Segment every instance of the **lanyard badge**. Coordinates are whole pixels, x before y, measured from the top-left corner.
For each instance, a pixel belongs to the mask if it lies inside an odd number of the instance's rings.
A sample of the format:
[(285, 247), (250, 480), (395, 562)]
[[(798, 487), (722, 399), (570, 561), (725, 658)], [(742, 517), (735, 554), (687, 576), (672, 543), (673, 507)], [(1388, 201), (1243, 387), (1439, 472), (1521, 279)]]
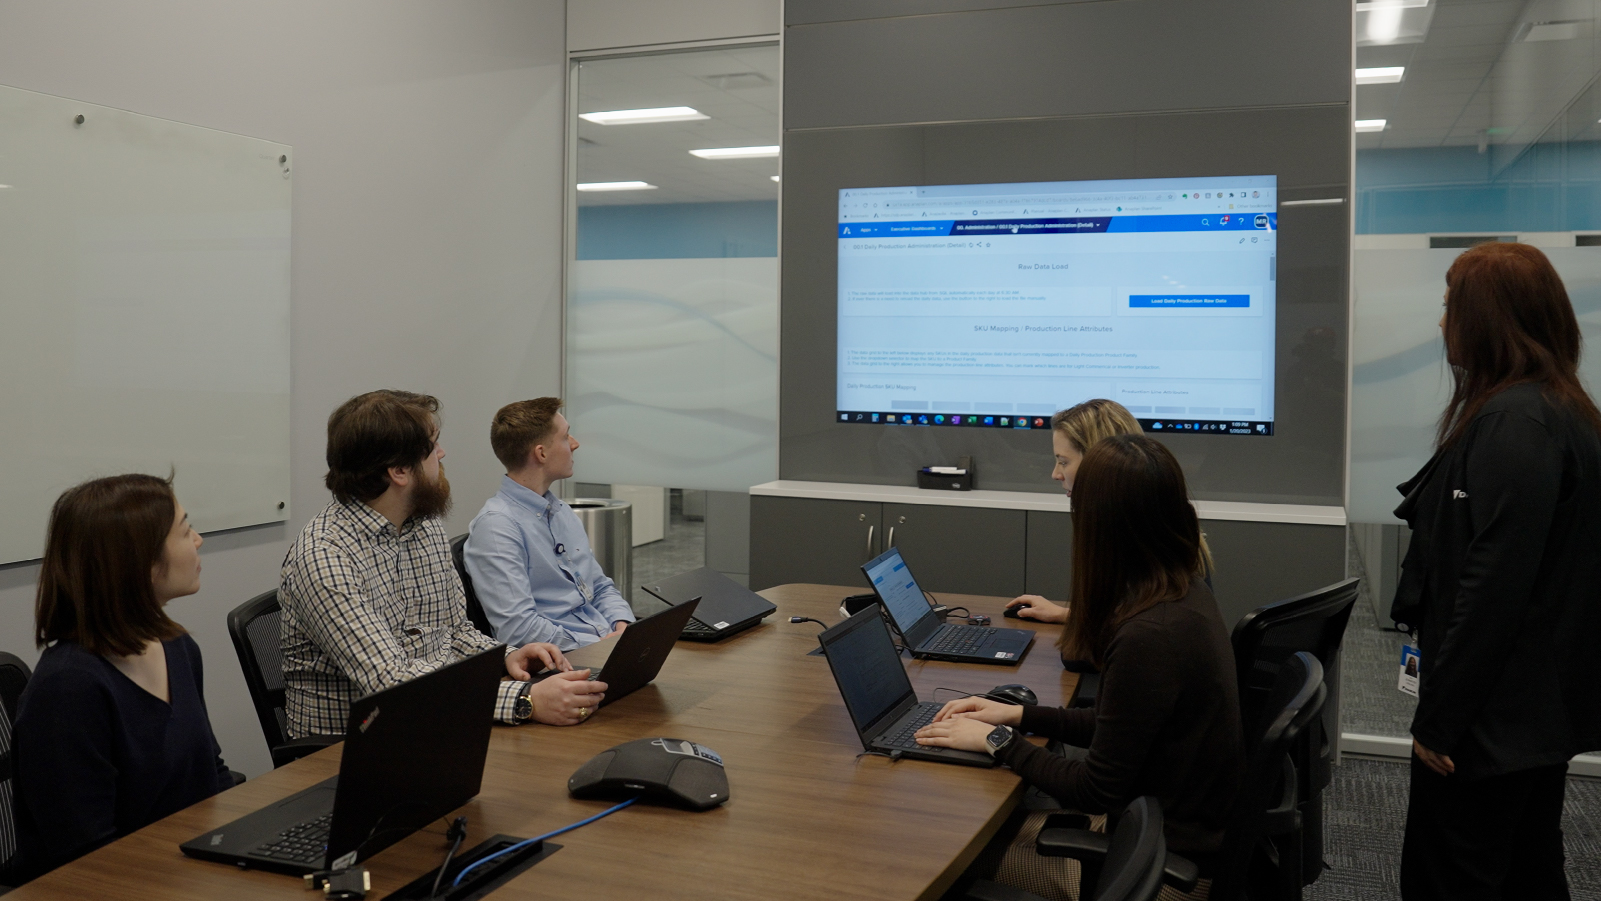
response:
[(1418, 689), (1421, 660), (1420, 651), (1415, 647), (1403, 645), (1401, 651), (1401, 656), (1398, 681), (1398, 690), (1405, 694), (1415, 697), (1419, 694)]

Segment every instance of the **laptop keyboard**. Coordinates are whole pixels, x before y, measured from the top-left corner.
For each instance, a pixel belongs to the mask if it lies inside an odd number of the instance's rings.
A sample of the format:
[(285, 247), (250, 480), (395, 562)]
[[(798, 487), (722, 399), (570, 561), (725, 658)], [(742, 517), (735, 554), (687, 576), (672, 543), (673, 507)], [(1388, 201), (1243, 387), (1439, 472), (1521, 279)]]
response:
[(320, 867), (325, 862), (332, 817), (331, 812), (293, 826), (279, 833), (274, 839), (255, 848), (251, 853), (257, 856)]
[(882, 736), (878, 743), (889, 747), (909, 749), (922, 749), (913, 736), (915, 732), (931, 722), (943, 705), (929, 703), (920, 705), (911, 718), (899, 728)]
[(715, 634), (720, 631), (695, 619), (691, 618), (682, 631), (686, 634), (710, 635)]
[(975, 626), (959, 626), (947, 624), (942, 626), (929, 642), (918, 650), (925, 653), (974, 654), (986, 643), (993, 634), (993, 629)]

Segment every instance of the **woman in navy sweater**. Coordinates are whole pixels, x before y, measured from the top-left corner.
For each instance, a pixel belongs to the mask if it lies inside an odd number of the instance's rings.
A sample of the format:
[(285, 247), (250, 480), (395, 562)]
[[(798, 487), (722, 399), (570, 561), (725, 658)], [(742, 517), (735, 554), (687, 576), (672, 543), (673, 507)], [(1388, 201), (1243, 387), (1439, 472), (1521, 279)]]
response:
[(13, 748), (19, 842), (13, 877), (30, 879), (233, 785), (211, 729), (203, 698), (199, 646), (163, 611), (167, 601), (199, 591), (201, 537), (192, 529), (167, 480), (146, 475), (124, 475), (91, 481), (66, 491), (53, 507), (36, 601), (36, 642), (45, 649), (19, 704)]

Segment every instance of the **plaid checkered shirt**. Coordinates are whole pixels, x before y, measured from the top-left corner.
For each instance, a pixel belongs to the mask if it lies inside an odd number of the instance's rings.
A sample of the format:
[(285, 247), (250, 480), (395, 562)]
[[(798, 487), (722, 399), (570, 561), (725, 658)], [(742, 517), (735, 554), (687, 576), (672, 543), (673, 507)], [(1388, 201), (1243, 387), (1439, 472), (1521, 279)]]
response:
[[(442, 522), (435, 518), (408, 520), (400, 529), (366, 504), (334, 502), (305, 527), (283, 561), (279, 593), (288, 732), (291, 737), (344, 733), (352, 700), (430, 672), (500, 644), (477, 630), (466, 616), (464, 588), (454, 568)], [(502, 682), (495, 714), (500, 721), (511, 723), (522, 682)]]

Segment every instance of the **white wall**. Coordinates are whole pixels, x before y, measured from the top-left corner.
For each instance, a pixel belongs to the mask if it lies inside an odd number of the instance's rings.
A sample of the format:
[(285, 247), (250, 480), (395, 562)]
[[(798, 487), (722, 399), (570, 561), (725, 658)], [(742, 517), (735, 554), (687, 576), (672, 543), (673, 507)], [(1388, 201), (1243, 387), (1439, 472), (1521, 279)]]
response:
[[(0, 0), (0, 83), (294, 145), (291, 516), (288, 524), (215, 535), (206, 540), (201, 594), (173, 603), (172, 614), (193, 632), (205, 653), (208, 709), (229, 764), (253, 776), (271, 767), (223, 622), (227, 610), (272, 585), (288, 541), (329, 499), (322, 485), (325, 417), (344, 398), (371, 388), (396, 386), (441, 397), (446, 464), (458, 503), (450, 531), (462, 532), (501, 474), (487, 443), (492, 412), (510, 400), (560, 392), (563, 93), (565, 24), (563, 0), (339, 0), (289, 0), (265, 5), (203, 0), (50, 0)], [(0, 568), (0, 647), (33, 661), (32, 602), (36, 565)]]

